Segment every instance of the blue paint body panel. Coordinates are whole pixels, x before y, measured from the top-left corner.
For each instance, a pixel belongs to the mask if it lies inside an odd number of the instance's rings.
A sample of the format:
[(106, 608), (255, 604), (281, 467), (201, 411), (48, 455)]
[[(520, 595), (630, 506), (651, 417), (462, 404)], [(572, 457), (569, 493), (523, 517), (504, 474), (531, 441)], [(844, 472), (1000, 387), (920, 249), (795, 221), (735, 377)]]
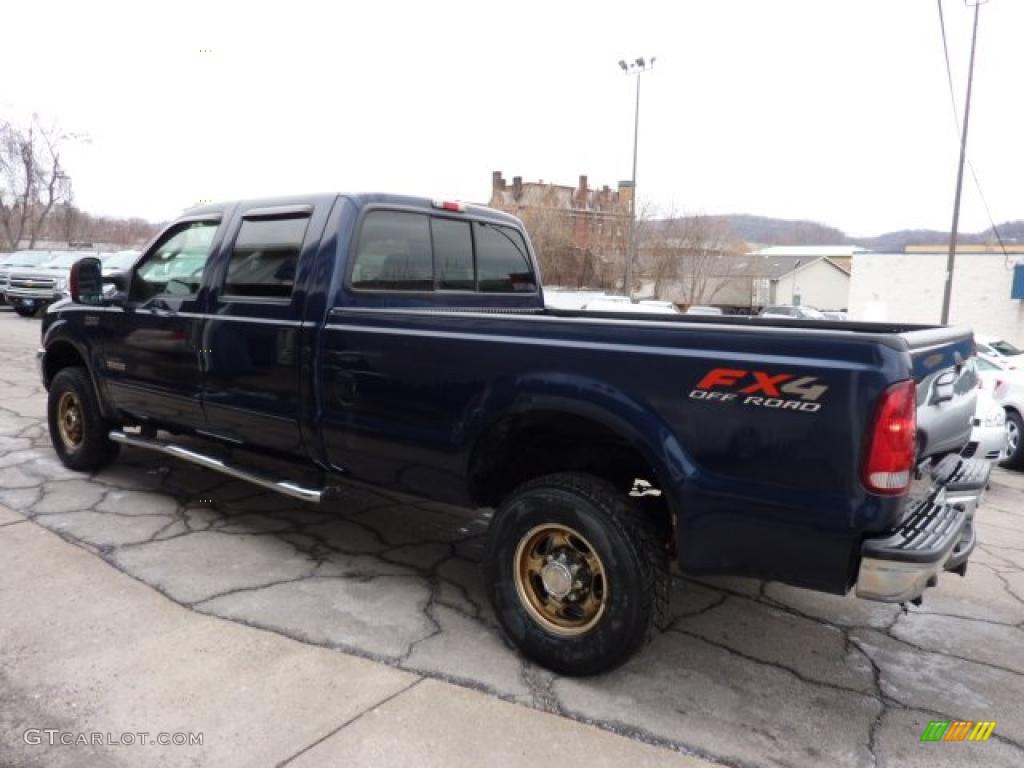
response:
[[(65, 302), (52, 307), (44, 322), (44, 347), (70, 343), (88, 363), (106, 412), (121, 419), (197, 433), (291, 457), (331, 472), (435, 500), (466, 505), (487, 501), (487, 489), (473, 486), (474, 456), (498, 424), (525, 413), (569, 414), (613, 431), (642, 455), (675, 516), (679, 565), (688, 572), (743, 574), (844, 593), (854, 579), (863, 537), (892, 529), (902, 517), (907, 499), (877, 496), (864, 489), (859, 472), (875, 403), (886, 386), (911, 377), (920, 382), (942, 370), (961, 370), (974, 349), (969, 330), (921, 326), (746, 318), (578, 313), (545, 310), (542, 293), (398, 292), (353, 290), (347, 277), (360, 223), (369, 211), (387, 208), (522, 227), (505, 213), (470, 206), (463, 214), (438, 212), (426, 199), (386, 195), (321, 195), (197, 208), (188, 217), (220, 216), (220, 228), (197, 295), (176, 306), (172, 316), (153, 315), (145, 306), (82, 307)], [(224, 273), (242, 215), (269, 206), (306, 206), (311, 213), (290, 299), (282, 301), (240, 301), (223, 295)], [(774, 398), (757, 388), (754, 372), (827, 388), (815, 398), (796, 393)], [(701, 388), (697, 386), (716, 368), (743, 372), (742, 386)]]

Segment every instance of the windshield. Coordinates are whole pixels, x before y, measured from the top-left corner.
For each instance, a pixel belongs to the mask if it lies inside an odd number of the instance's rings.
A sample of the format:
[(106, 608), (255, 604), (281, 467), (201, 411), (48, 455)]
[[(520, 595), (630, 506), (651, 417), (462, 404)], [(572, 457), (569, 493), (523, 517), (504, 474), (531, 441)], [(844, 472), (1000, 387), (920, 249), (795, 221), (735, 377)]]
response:
[(1014, 356), (1024, 354), (1021, 350), (1017, 348), (1013, 345), (1003, 340), (989, 342), (988, 346), (995, 350), (999, 354), (1005, 356)]
[(37, 266), (49, 260), (52, 256), (50, 252), (28, 251), (23, 252), (17, 252), (3, 259), (4, 266), (17, 267), (30, 267)]
[(63, 252), (51, 256), (53, 257), (42, 265), (47, 268), (70, 268), (77, 260), (93, 254), (86, 252)]

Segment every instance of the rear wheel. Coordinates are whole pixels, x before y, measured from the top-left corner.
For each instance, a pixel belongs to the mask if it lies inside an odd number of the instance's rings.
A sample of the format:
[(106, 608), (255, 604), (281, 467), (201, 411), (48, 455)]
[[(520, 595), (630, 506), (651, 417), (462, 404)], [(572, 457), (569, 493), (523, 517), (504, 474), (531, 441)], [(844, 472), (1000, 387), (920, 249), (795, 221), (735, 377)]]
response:
[(1012, 469), (1024, 469), (1024, 421), (1019, 413), (1007, 409), (1006, 416), (1007, 446), (1007, 457), (1000, 465)]
[(48, 398), (48, 421), (51, 440), (56, 453), (64, 465), (71, 469), (82, 471), (93, 471), (107, 464), (117, 456), (119, 445), (109, 439), (109, 426), (102, 417), (90, 379), (85, 369), (80, 367), (69, 367), (58, 372), (51, 383)]
[(628, 496), (600, 478), (580, 473), (564, 473), (541, 477), (520, 487), (501, 504), (490, 526), (486, 567), (492, 602), (503, 631), (527, 657), (560, 674), (589, 676), (616, 667), (633, 655), (649, 638), (667, 603), (669, 587), (668, 556), (651, 520), (635, 507)]

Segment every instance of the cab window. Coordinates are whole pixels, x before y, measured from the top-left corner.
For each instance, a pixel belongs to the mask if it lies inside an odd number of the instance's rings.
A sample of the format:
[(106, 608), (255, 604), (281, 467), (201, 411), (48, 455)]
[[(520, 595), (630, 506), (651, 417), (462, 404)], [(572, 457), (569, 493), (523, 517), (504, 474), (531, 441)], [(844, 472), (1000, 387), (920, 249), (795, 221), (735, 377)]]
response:
[(433, 289), (433, 263), (429, 218), (420, 214), (394, 211), (372, 211), (366, 216), (362, 226), (351, 281), (354, 288), (403, 291), (428, 291)]
[(228, 264), (223, 294), (228, 297), (287, 299), (291, 296), (300, 252), (309, 220), (309, 215), (243, 219)]
[(167, 233), (163, 239), (146, 255), (136, 270), (132, 282), (131, 296), (134, 301), (145, 301), (157, 295), (187, 297), (198, 294), (202, 275), (211, 251), (214, 237), (220, 222), (210, 221), (187, 222)]
[(476, 247), (476, 260), (479, 283), (478, 290), (482, 292), (531, 292), (537, 290), (530, 265), (525, 242), (518, 230), (509, 227), (480, 222), (474, 223)]
[(525, 239), (517, 228), (491, 223), (402, 211), (376, 210), (368, 212), (363, 221), (352, 267), (351, 284), (353, 289), (420, 292), (471, 291), (495, 293), (535, 292), (537, 287)]

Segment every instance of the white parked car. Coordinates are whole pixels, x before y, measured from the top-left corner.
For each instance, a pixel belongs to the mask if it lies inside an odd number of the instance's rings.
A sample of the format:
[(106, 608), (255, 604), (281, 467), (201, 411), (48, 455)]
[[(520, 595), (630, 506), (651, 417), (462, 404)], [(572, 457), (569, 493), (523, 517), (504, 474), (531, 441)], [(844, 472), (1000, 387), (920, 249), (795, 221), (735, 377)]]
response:
[(607, 296), (603, 291), (592, 291), (554, 288), (544, 287), (544, 304), (549, 308), (561, 310), (582, 310), (588, 302)]
[(1024, 370), (1011, 367), (1012, 363), (979, 356), (974, 360), (983, 391), (988, 391), (993, 402), (1002, 408), (1005, 414), (1005, 428), (1007, 440), (1006, 457), (1001, 463), (1005, 467), (1016, 469), (1024, 469), (1024, 394)]
[(655, 313), (667, 313), (678, 314), (678, 310), (673, 302), (665, 300), (649, 299), (642, 299), (637, 302), (639, 306), (644, 307), (649, 311)]
[(988, 388), (983, 385), (979, 392), (970, 440), (963, 455), (1000, 462), (1007, 459), (1009, 440), (1008, 425), (1005, 408), (995, 400)]
[(771, 305), (764, 308), (759, 314), (760, 317), (821, 320), (826, 319), (824, 314), (815, 308), (807, 305)]
[(677, 310), (670, 302), (644, 301), (634, 303), (626, 296), (603, 296), (590, 301), (582, 308), (587, 311), (624, 313), (663, 314), (677, 314)]
[(1002, 338), (994, 336), (974, 335), (978, 354), (983, 358), (998, 363), (1008, 365), (1012, 368), (1024, 368), (1024, 351)]
[(724, 314), (721, 308), (712, 306), (692, 305), (686, 309), (685, 314), (690, 315), (716, 316), (720, 316)]

